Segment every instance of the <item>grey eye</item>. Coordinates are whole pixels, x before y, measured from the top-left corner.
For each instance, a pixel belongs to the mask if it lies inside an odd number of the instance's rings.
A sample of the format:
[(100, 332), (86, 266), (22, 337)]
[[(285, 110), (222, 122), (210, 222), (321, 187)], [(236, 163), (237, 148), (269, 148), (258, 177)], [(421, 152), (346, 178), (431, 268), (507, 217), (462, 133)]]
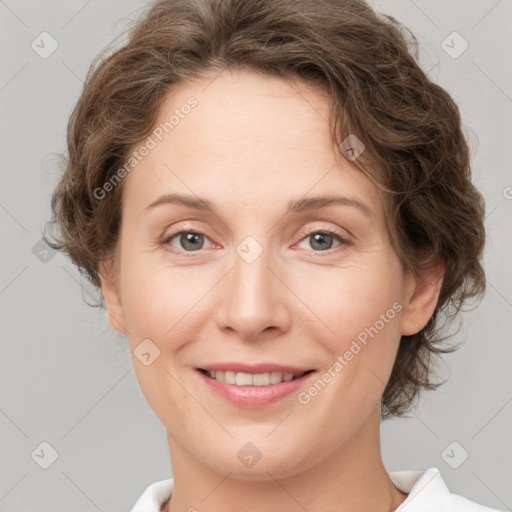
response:
[(333, 246), (333, 242), (335, 237), (331, 234), (320, 232), (309, 235), (308, 237), (310, 241), (311, 247), (316, 250), (320, 250), (320, 251), (329, 249)]
[(202, 249), (204, 245), (205, 236), (203, 234), (194, 232), (187, 231), (183, 231), (175, 234), (166, 241), (172, 245), (175, 245), (171, 242), (175, 239), (177, 239), (179, 243), (178, 249), (182, 249), (188, 252), (196, 251)]

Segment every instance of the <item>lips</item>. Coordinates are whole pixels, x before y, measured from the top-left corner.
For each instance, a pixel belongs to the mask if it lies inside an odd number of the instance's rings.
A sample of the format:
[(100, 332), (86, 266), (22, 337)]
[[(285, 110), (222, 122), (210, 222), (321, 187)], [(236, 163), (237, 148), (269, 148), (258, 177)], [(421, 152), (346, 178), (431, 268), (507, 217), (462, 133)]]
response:
[(304, 384), (315, 371), (314, 369), (274, 364), (262, 364), (252, 365), (241, 363), (221, 363), (196, 369), (209, 389), (219, 396), (240, 407), (247, 407), (251, 408), (269, 405), (297, 390)]

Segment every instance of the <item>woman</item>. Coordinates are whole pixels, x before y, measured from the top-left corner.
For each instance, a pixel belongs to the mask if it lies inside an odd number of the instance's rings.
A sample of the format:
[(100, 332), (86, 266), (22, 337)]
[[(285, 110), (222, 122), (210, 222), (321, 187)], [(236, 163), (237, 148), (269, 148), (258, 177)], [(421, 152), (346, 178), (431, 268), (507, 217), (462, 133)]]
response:
[(259, 510), (357, 511), (492, 510), (449, 492), (438, 470), (387, 472), (380, 456), (379, 419), (406, 414), (422, 390), (435, 388), (430, 371), (432, 357), (450, 348), (441, 345), (442, 318), (452, 318), (467, 299), (481, 295), (485, 281), (480, 261), (484, 244), (483, 199), (470, 180), (469, 154), (458, 109), (448, 94), (428, 79), (409, 52), (405, 31), (392, 18), (378, 15), (362, 0), (175, 0), (159, 0), (132, 29), (127, 43), (93, 67), (70, 121), (68, 133), (69, 163), (52, 199), (53, 221), (61, 230), (54, 247), (64, 250), (99, 289), (112, 328), (127, 336), (138, 381), (147, 400), (167, 430), (174, 478), (149, 485), (131, 511)]

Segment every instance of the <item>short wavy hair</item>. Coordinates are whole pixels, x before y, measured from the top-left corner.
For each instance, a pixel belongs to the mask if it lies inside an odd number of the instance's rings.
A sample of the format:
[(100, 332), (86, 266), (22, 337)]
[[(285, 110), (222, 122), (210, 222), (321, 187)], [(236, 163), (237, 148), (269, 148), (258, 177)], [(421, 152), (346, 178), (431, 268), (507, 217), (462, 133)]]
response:
[(45, 241), (56, 250), (63, 250), (99, 291), (99, 303), (93, 305), (104, 306), (98, 270), (100, 261), (115, 255), (120, 227), (123, 182), (102, 198), (95, 194), (125, 163), (130, 149), (152, 133), (163, 99), (174, 87), (194, 79), (214, 76), (224, 70), (250, 70), (287, 80), (298, 80), (327, 92), (330, 99), (330, 123), (333, 142), (338, 144), (351, 134), (356, 134), (367, 149), (354, 163), (386, 193), (387, 220), (392, 242), (405, 270), (418, 273), (442, 262), (444, 277), (437, 306), (427, 325), (415, 335), (402, 336), (394, 366), (381, 400), (381, 417), (405, 416), (422, 389), (434, 389), (441, 384), (431, 381), (438, 355), (456, 349), (445, 344), (444, 329), (469, 299), (481, 297), (486, 286), (481, 260), (485, 237), (483, 198), (471, 182), (470, 154), (457, 105), (444, 89), (430, 80), (419, 64), (417, 39), (393, 17), (376, 13), (364, 0), (159, 0), (149, 5), (127, 30), (127, 38), (120, 47), (100, 53), (91, 64), (83, 90), (68, 123), (66, 167), (51, 199), (52, 218), (49, 224), (59, 232)]

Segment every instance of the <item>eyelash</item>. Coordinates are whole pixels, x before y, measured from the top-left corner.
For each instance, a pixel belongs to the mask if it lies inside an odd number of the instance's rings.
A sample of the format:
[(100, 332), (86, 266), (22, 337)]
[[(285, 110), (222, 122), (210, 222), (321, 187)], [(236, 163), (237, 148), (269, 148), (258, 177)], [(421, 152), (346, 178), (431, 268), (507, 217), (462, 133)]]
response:
[[(312, 229), (302, 235), (300, 242), (315, 234), (322, 234), (331, 235), (341, 244), (337, 247), (328, 249), (321, 251), (311, 249), (310, 252), (316, 255), (320, 256), (324, 253), (330, 255), (337, 252), (350, 244), (350, 241), (340, 233), (336, 231), (325, 229)], [(165, 246), (169, 245), (171, 241), (179, 235), (184, 234), (194, 234), (201, 235), (208, 239), (209, 239), (206, 234), (200, 231), (191, 229), (187, 230), (183, 230), (177, 231), (165, 237), (161, 244)], [(193, 257), (195, 252), (200, 252), (200, 250), (195, 251), (179, 251), (186, 254), (186, 257)]]

